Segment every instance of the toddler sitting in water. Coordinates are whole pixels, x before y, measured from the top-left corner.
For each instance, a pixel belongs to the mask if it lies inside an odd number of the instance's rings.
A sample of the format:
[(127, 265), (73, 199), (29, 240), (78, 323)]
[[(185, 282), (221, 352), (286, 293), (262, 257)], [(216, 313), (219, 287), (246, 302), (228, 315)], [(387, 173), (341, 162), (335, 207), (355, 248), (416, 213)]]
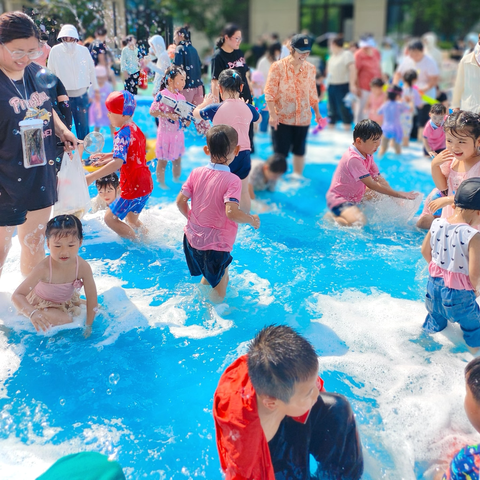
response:
[(268, 190), (272, 192), (275, 190), (277, 182), (287, 170), (287, 162), (285, 156), (276, 152), (266, 160), (268, 161), (252, 160), (251, 165), (251, 170), (248, 177), (249, 183), (249, 191), (251, 199), (255, 199), (255, 191), (261, 191)]
[(474, 227), (480, 224), (480, 177), (467, 179), (461, 183), (454, 197), (454, 214), (448, 218), (435, 219), (422, 245), (422, 254), (429, 265), (429, 277), (425, 302), (428, 314), (422, 327), (428, 332), (439, 332), (446, 328), (448, 321), (460, 323), (466, 344), (477, 351), (480, 346), (480, 308), (475, 299), (480, 293), (480, 233)]
[(87, 310), (85, 337), (89, 337), (97, 306), (97, 292), (91, 269), (87, 262), (77, 255), (83, 239), (82, 224), (78, 218), (72, 215), (60, 215), (47, 222), (45, 235), (50, 252), (50, 256), (41, 261), (26, 279), (14, 292), (12, 299), (19, 312), (28, 317), (37, 331), (47, 331), (50, 327), (72, 323), (72, 317), (80, 314), (80, 301), (78, 292), (83, 286), (85, 290)]
[[(213, 300), (224, 300), (229, 279), (228, 268), (233, 259), (230, 253), (233, 247), (239, 223), (249, 224), (257, 230), (261, 224), (258, 215), (249, 215), (240, 210), (239, 205), (242, 188), (241, 180), (229, 170), (229, 166), (239, 152), (238, 135), (234, 128), (226, 125), (218, 125), (207, 131), (207, 145), (204, 149), (206, 154), (212, 157), (209, 165), (194, 169), (190, 174), (176, 200), (179, 211), (188, 219), (183, 240), (184, 251), (188, 267), (192, 276), (203, 275), (201, 283), (205, 285), (211, 285), (217, 297)], [(191, 209), (187, 203), (191, 198)]]
[(374, 120), (363, 120), (355, 125), (353, 135), (354, 143), (342, 157), (336, 169), (329, 189), (327, 193), (327, 205), (331, 212), (334, 220), (342, 226), (365, 225), (368, 221), (359, 207), (360, 202), (365, 198), (369, 200), (373, 198), (375, 192), (403, 199), (412, 200), (417, 197), (418, 192), (403, 192), (392, 189), (386, 180), (380, 175), (379, 170), (373, 159), (373, 154), (379, 147), (382, 135), (382, 129)]
[(92, 212), (94, 213), (100, 210), (106, 210), (109, 205), (115, 200), (119, 197), (120, 193), (119, 184), (119, 178), (115, 172), (111, 174), (96, 180), (96, 184), (98, 195), (91, 200)]

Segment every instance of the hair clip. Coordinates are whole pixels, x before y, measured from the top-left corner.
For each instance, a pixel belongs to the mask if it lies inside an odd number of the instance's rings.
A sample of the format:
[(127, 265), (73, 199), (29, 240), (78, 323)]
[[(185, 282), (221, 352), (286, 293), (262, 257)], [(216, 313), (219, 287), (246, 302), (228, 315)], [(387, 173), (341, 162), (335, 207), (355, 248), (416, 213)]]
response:
[(236, 71), (232, 70), (232, 77), (235, 78), (239, 75)]

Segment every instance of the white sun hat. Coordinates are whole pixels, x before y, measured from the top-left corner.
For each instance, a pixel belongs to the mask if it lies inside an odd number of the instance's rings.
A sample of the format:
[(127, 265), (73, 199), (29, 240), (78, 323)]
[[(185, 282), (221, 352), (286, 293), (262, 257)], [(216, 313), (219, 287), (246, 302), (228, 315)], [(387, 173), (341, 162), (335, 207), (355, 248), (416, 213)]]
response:
[(64, 25), (63, 25), (58, 35), (57, 39), (60, 39), (66, 37), (70, 37), (79, 40), (79, 37), (77, 29), (73, 25), (68, 24)]

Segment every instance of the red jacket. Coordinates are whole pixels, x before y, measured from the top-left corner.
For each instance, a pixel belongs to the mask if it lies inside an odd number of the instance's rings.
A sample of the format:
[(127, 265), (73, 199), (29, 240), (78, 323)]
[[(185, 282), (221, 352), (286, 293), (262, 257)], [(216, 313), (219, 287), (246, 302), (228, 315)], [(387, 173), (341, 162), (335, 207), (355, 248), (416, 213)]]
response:
[[(213, 412), (216, 429), (216, 437), (221, 466), (226, 475), (226, 480), (275, 480), (275, 477), (268, 444), (263, 431), (258, 413), (256, 393), (250, 381), (247, 365), (247, 354), (240, 357), (226, 369), (221, 378), (214, 396)], [(294, 420), (304, 423), (308, 417), (309, 411), (301, 417), (295, 417)], [(317, 384), (319, 390), (323, 391), (323, 382), (319, 376)]]

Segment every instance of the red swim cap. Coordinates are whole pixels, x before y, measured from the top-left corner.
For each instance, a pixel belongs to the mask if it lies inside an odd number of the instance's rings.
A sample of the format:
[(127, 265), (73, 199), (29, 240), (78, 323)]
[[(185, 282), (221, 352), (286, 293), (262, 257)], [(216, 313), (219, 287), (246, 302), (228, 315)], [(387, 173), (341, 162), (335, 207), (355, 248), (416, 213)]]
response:
[(112, 113), (130, 116), (134, 113), (136, 105), (135, 97), (129, 92), (124, 90), (120, 91), (112, 92), (107, 98), (105, 104), (108, 111)]

